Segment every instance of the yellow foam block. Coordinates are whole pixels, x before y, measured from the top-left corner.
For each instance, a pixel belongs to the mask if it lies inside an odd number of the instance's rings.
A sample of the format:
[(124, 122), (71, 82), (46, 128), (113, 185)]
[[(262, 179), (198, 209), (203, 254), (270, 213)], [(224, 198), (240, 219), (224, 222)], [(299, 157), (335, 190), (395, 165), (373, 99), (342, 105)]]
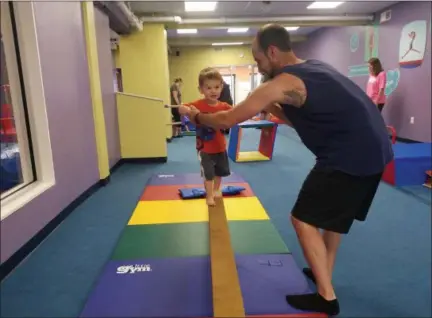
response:
[(270, 160), (270, 158), (262, 154), (258, 151), (252, 151), (248, 152), (239, 152), (237, 156), (237, 162), (257, 161), (266, 161)]
[[(166, 223), (179, 223), (202, 222), (208, 222), (208, 208), (204, 199), (193, 199), (191, 200), (179, 200), (157, 201), (140, 201), (135, 209), (131, 218), (127, 225), (161, 224)], [(244, 198), (223, 198), (228, 221), (243, 220), (265, 220), (270, 219), (257, 197), (246, 197)]]

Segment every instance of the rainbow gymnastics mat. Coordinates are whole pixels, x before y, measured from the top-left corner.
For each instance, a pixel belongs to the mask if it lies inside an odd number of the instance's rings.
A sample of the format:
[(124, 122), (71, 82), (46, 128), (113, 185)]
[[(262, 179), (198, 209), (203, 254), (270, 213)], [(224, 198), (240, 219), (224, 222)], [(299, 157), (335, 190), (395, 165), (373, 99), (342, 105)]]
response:
[[(212, 290), (212, 283), (210, 261), (208, 211), (205, 199), (181, 200), (178, 189), (187, 187), (191, 188), (202, 187), (200, 174), (183, 174), (181, 175), (155, 175), (151, 177), (142, 195), (109, 260), (104, 268), (86, 302), (80, 317), (213, 317)], [(301, 294), (311, 292), (306, 280), (260, 202), (248, 184), (238, 175), (232, 174), (222, 184), (240, 186), (246, 189), (240, 195), (224, 198), (224, 202), (245, 310), (247, 317), (326, 317), (325, 315), (297, 310), (289, 306), (285, 300), (285, 294)]]

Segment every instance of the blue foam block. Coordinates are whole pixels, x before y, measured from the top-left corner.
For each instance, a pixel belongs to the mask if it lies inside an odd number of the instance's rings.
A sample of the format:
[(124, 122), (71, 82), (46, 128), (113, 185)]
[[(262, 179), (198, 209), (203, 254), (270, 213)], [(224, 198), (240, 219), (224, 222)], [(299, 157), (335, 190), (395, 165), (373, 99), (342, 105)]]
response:
[[(179, 189), (180, 196), (184, 199), (188, 199), (199, 198), (205, 197), (206, 193), (205, 189), (201, 188), (186, 188), (182, 189)], [(232, 186), (223, 186), (221, 190), (223, 195), (229, 196), (238, 194), (245, 190), (245, 188), (244, 187)]]
[(263, 120), (248, 120), (238, 124), (239, 127), (243, 128), (247, 128), (264, 127), (271, 127), (277, 125), (277, 124), (271, 121)]
[(406, 158), (431, 158), (432, 156), (432, 143), (398, 143), (393, 145), (394, 155), (395, 159)]
[(432, 143), (418, 143), (402, 144), (393, 144), (395, 167), (395, 180), (396, 186), (402, 186), (421, 185), (425, 182), (426, 178), (425, 172), (432, 169)]
[[(105, 268), (98, 282), (87, 301), (80, 317), (207, 317), (211, 317), (213, 312), (212, 302), (211, 274), (209, 257), (193, 257), (169, 259), (153, 259), (126, 261), (110, 261)], [(141, 271), (137, 270), (133, 274), (132, 269), (145, 269)]]

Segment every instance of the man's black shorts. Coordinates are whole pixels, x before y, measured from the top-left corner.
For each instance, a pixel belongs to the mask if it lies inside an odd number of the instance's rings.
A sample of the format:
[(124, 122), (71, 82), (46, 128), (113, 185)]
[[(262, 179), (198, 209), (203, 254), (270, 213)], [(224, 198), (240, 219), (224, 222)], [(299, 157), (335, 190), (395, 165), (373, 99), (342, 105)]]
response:
[(350, 175), (340, 171), (331, 169), (314, 167), (307, 177), (300, 191), (297, 201), (293, 207), (292, 214), (295, 218), (318, 228), (344, 234), (348, 233), (354, 220), (365, 221), (371, 205), (381, 180), (382, 173), (363, 177)]

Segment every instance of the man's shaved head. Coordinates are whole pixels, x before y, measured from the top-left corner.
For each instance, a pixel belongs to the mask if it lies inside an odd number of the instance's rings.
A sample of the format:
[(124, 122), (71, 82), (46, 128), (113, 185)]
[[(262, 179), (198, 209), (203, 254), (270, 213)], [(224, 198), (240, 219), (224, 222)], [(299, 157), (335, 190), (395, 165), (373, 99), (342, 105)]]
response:
[(282, 26), (274, 24), (269, 24), (262, 27), (258, 32), (252, 44), (252, 53), (256, 62), (257, 62), (258, 68), (261, 73), (266, 75), (271, 78), (275, 75), (276, 70), (280, 68), (281, 60), (283, 56), (292, 51), (290, 36), (289, 32)]
[(288, 31), (283, 27), (279, 25), (273, 24), (269, 24), (262, 27), (258, 32), (256, 36), (257, 44), (259, 49), (265, 52), (272, 46), (276, 48), (282, 52), (290, 52), (292, 48), (291, 45), (290, 35)]

